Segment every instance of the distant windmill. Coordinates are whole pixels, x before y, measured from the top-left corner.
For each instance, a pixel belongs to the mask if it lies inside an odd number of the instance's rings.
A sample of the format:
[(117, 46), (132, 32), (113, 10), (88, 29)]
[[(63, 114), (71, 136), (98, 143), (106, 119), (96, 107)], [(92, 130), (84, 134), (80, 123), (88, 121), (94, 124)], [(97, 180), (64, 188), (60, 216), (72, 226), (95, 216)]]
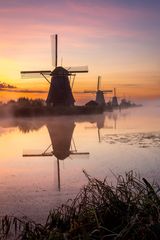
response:
[(114, 91), (110, 90), (101, 90), (100, 86), (101, 84), (101, 76), (98, 76), (97, 85), (97, 90), (95, 91), (87, 90), (83, 92), (86, 93), (92, 93), (96, 94), (96, 100), (95, 100), (99, 105), (104, 106), (105, 106), (106, 103), (105, 102), (104, 94), (108, 93), (112, 93)]
[(112, 98), (112, 106), (114, 107), (118, 107), (118, 99), (116, 95), (116, 88), (114, 88), (114, 96)]
[[(73, 86), (76, 74), (77, 73), (84, 73), (88, 72), (88, 67), (86, 66), (71, 67), (66, 67), (58, 66), (58, 35), (56, 34), (51, 36), (52, 50), (52, 60), (53, 70), (48, 70), (28, 71), (21, 71), (21, 74), (22, 78), (44, 77), (44, 78), (50, 85), (48, 96), (46, 101), (48, 105), (52, 105), (57, 106), (62, 105), (67, 106), (74, 105), (75, 100), (74, 99), (71, 88), (69, 80), (69, 75), (70, 77), (70, 82), (73, 77), (72, 84), (71, 84), (73, 88)], [(51, 80), (49, 80), (47, 76), (51, 76)]]

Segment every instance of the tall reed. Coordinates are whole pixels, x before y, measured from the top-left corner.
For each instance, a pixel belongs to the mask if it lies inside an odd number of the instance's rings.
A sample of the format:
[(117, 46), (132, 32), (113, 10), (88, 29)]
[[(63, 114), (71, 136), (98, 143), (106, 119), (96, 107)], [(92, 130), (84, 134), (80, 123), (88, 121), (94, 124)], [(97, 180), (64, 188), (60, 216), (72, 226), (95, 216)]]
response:
[(155, 184), (151, 184), (144, 178), (141, 179), (137, 174), (131, 171), (122, 176), (120, 175), (116, 177), (116, 185), (108, 184), (106, 178), (102, 181), (90, 176), (84, 171), (84, 173), (88, 180), (88, 184), (82, 188), (74, 200), (70, 200), (65, 204), (51, 211), (44, 225), (38, 224), (33, 221), (29, 221), (25, 218), (19, 219), (20, 218), (6, 216), (1, 218), (0, 223), (0, 239), (5, 239), (36, 240), (50, 240), (54, 239), (73, 240), (87, 239), (116, 240), (158, 240), (160, 235), (160, 205), (159, 186)]

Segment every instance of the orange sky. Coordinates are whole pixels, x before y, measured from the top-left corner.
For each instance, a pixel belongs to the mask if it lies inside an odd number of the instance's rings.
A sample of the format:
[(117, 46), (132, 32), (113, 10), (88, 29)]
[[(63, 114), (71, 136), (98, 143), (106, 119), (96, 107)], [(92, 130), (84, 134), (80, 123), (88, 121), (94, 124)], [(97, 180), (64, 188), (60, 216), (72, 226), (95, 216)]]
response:
[[(31, 1), (15, 0), (14, 3), (7, 0), (0, 3), (0, 34), (1, 38), (0, 51), (0, 81), (17, 86), (18, 89), (30, 89), (47, 90), (49, 86), (45, 80), (41, 79), (21, 79), (20, 74), (20, 70), (25, 70), (52, 69), (50, 35), (56, 33), (59, 35), (59, 46), (58, 53), (60, 66), (62, 57), (64, 66), (88, 65), (90, 73), (77, 75), (74, 87), (74, 91), (86, 90), (90, 89), (95, 91), (98, 75), (102, 75), (102, 89), (112, 89), (116, 87), (118, 96), (145, 98), (160, 97), (160, 50), (159, 46), (160, 38), (160, 28), (159, 30), (160, 18), (159, 13), (160, 7), (160, 3), (154, 0), (141, 3), (137, 0), (133, 2), (124, 0), (117, 1), (113, 0), (95, 0), (91, 1), (63, 0), (56, 2), (49, 0), (44, 1), (40, 0), (38, 5), (36, 0)], [(19, 96), (41, 97), (45, 98), (47, 94), (5, 93), (0, 91), (0, 100), (15, 98)], [(82, 98), (81, 95), (77, 98)]]

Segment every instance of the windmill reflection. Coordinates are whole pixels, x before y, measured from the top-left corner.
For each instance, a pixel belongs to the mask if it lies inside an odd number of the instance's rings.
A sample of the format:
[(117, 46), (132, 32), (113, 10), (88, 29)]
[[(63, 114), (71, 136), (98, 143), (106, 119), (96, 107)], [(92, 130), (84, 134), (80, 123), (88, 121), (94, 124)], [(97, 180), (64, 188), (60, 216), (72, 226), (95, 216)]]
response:
[(57, 160), (57, 175), (58, 189), (60, 192), (61, 187), (60, 166), (60, 160), (63, 160), (67, 158), (71, 155), (87, 155), (90, 153), (88, 152), (81, 152), (77, 151), (75, 143), (73, 137), (73, 133), (76, 125), (74, 119), (70, 118), (59, 118), (58, 120), (54, 121), (47, 121), (45, 125), (46, 125), (48, 132), (50, 137), (51, 143), (48, 147), (41, 152), (39, 153), (29, 153), (23, 154), (23, 157), (44, 157), (55, 156)]
[(62, 121), (51, 122), (51, 121), (46, 124), (49, 134), (51, 141), (51, 147), (52, 145), (54, 155), (57, 159), (62, 160), (63, 160), (69, 156), (72, 152), (70, 149), (71, 145), (72, 137), (74, 131), (75, 125), (75, 123), (71, 118), (70, 121), (64, 122), (66, 121), (60, 122)]
[(96, 123), (96, 126), (86, 127), (88, 129), (96, 128), (97, 130), (98, 136), (98, 140), (100, 144), (102, 140), (100, 139), (102, 139), (101, 136), (101, 129), (112, 129), (113, 127), (109, 125), (106, 124), (107, 115), (106, 114), (102, 114), (98, 116), (95, 116), (97, 117), (90, 122), (92, 123)]
[(103, 137), (102, 130), (106, 129), (113, 130), (113, 131), (117, 129), (118, 129), (117, 122), (121, 119), (125, 119), (128, 115), (129, 113), (125, 111), (114, 110), (116, 111), (100, 114), (102, 115), (94, 115), (91, 117), (89, 122), (95, 125), (90, 126), (84, 128), (88, 129), (96, 129), (97, 131), (98, 138), (98, 142), (101, 143), (103, 141)]
[(58, 187), (59, 192), (60, 190), (60, 169), (60, 165), (59, 161), (62, 160), (63, 160), (70, 156), (71, 153), (72, 155), (72, 151), (70, 150), (71, 146), (73, 133), (74, 131), (75, 125), (74, 121), (70, 120), (69, 123), (67, 120), (67, 125), (65, 121), (61, 122), (47, 122), (47, 124), (46, 125), (50, 136), (51, 142), (50, 148), (51, 146), (53, 150), (53, 154), (57, 159), (57, 173)]

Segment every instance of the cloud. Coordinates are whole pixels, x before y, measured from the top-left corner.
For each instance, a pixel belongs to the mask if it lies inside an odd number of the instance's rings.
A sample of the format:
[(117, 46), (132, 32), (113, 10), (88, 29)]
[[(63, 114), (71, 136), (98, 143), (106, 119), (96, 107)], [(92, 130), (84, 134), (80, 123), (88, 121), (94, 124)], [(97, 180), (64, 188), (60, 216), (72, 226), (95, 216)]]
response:
[(16, 89), (16, 86), (11, 85), (3, 82), (2, 84), (0, 81), (0, 90), (6, 89), (10, 90), (13, 89), (11, 90)]
[[(35, 37), (33, 36), (42, 37), (47, 32), (56, 31), (77, 36), (83, 35), (87, 37), (106, 36), (135, 36), (142, 35), (145, 31), (146, 28), (143, 22), (143, 29), (141, 26), (141, 20), (151, 21), (155, 17), (155, 13), (151, 9), (145, 8), (141, 9), (137, 8), (131, 8), (128, 6), (117, 4), (117, 5), (102, 1), (81, 1), (69, 0), (58, 2), (46, 1), (46, 5), (42, 0), (38, 5), (36, 1), (27, 3), (23, 1), (20, 5), (18, 0), (16, 0), (14, 5), (9, 6), (7, 3), (2, 5), (0, 9), (1, 29), (1, 33), (12, 36), (17, 36), (21, 39)], [(139, 20), (139, 26), (136, 24)], [(10, 27), (14, 24), (14, 28)], [(74, 38), (70, 35), (70, 39)], [(10, 31), (7, 30), (9, 26)], [(13, 33), (19, 33), (18, 35)]]
[(46, 93), (49, 91), (41, 90), (37, 90), (23, 89), (16, 89), (4, 88), (0, 88), (0, 93), (1, 91), (4, 92), (8, 92), (23, 93)]
[(8, 92), (23, 93), (47, 93), (47, 91), (43, 90), (37, 90), (23, 89), (17, 88), (17, 87), (3, 82), (2, 84), (0, 81), (0, 92)]

